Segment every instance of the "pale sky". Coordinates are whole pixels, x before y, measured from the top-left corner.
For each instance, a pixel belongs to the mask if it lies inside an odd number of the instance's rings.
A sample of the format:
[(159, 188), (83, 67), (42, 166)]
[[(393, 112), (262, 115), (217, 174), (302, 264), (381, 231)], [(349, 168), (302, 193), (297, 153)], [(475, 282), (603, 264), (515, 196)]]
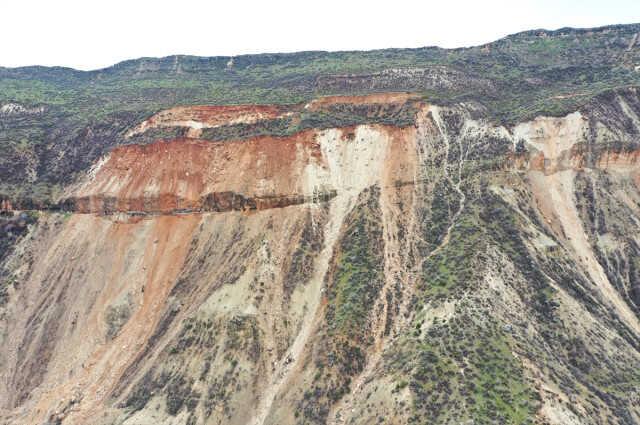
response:
[(363, 50), (393, 47), (416, 47), (436, 45), (443, 47), (458, 47), (482, 44), (515, 32), (536, 28), (555, 29), (566, 26), (589, 27), (620, 23), (640, 22), (640, 0), (483, 0), (469, 1), (447, 0), (383, 0), (354, 1), (342, 0), (290, 0), (257, 1), (235, 0), (211, 1), (181, 0), (166, 1), (106, 0), (99, 1), (83, 0), (0, 0), (0, 66), (55, 65), (87, 70), (105, 67), (123, 60), (141, 57), (159, 57), (176, 54), (208, 56), (228, 56), (251, 53), (284, 52), (307, 50)]

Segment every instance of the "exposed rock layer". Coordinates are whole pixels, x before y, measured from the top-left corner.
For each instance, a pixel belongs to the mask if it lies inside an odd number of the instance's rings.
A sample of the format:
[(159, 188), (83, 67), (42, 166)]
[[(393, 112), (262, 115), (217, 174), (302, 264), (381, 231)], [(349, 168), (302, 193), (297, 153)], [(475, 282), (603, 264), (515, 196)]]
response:
[[(390, 423), (444, 423), (494, 420), (503, 423), (633, 423), (638, 420), (637, 388), (640, 359), (640, 240), (640, 181), (637, 95), (634, 91), (562, 118), (541, 117), (509, 129), (478, 120), (463, 106), (444, 107), (426, 104), (407, 94), (321, 99), (305, 106), (310, 111), (341, 105), (367, 108), (372, 122), (334, 128), (311, 128), (280, 136), (255, 136), (222, 142), (202, 139), (202, 134), (187, 131), (182, 138), (116, 147), (64, 191), (58, 206), (73, 214), (43, 212), (27, 233), (12, 242), (0, 276), (7, 282), (0, 315), (0, 406), (4, 423), (123, 424), (207, 424), (372, 423), (382, 416)], [(194, 129), (280, 119), (287, 107), (182, 107), (163, 112), (130, 129), (132, 137), (163, 124)], [(380, 124), (380, 112), (408, 102), (415, 113), (411, 125)], [(9, 199), (2, 199), (3, 210), (15, 208)]]

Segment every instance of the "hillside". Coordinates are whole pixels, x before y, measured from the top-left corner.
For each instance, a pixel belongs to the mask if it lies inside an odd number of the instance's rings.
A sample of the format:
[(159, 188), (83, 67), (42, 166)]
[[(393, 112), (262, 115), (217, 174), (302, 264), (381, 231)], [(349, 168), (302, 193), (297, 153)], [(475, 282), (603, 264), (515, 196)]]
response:
[(435, 48), (328, 53), (316, 52), (212, 58), (176, 57), (128, 61), (103, 70), (84, 72), (61, 68), (0, 68), (0, 420), (9, 424), (423, 424), (640, 424), (640, 67), (639, 24), (592, 29), (524, 32), (483, 46), (451, 50)]

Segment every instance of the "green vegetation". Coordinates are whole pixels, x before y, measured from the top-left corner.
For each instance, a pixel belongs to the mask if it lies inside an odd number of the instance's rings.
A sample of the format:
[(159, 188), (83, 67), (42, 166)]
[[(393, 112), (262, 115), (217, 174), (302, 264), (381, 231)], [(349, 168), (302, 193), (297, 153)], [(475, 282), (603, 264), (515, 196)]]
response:
[[(202, 139), (217, 141), (262, 136), (288, 136), (307, 129), (322, 129), (354, 126), (367, 123), (374, 124), (405, 126), (413, 125), (418, 108), (417, 102), (409, 102), (398, 105), (366, 105), (344, 104), (329, 105), (321, 110), (313, 111), (299, 111), (292, 116), (270, 120), (261, 121), (251, 124), (236, 124), (204, 129), (201, 136)], [(171, 133), (176, 133), (175, 129), (163, 129), (160, 133), (161, 137), (144, 134), (139, 137), (145, 140), (171, 137)]]
[(418, 110), (415, 102), (408, 102), (397, 105), (361, 105), (352, 103), (329, 105), (318, 111), (306, 111), (302, 113), (300, 125), (300, 129), (311, 128), (320, 128), (345, 127), (368, 123), (383, 124), (401, 126), (409, 126), (414, 124), (415, 120), (415, 116)]
[(227, 325), (227, 336), (224, 348), (225, 352), (229, 352), (242, 353), (250, 359), (254, 361), (258, 359), (262, 349), (261, 344), (261, 336), (256, 317), (254, 316), (235, 316)]
[(313, 212), (309, 210), (306, 217), (302, 231), (296, 244), (297, 247), (291, 258), (291, 264), (284, 280), (285, 294), (288, 300), (291, 294), (298, 285), (305, 284), (311, 276), (315, 260), (322, 247), (324, 235), (322, 225), (318, 223), (314, 223)]
[(18, 283), (14, 275), (10, 275), (5, 277), (0, 280), (0, 307), (4, 307), (9, 300), (9, 288), (14, 287)]
[[(237, 316), (214, 319), (190, 316), (184, 320), (180, 332), (162, 353), (165, 360), (162, 366), (148, 372), (138, 381), (124, 403), (130, 413), (143, 409), (154, 396), (164, 397), (166, 401), (166, 412), (170, 415), (174, 416), (185, 410), (194, 417), (196, 406), (201, 404), (206, 417), (210, 417), (217, 406), (222, 406), (226, 415), (230, 413), (229, 401), (235, 391), (240, 390), (241, 362), (256, 362), (261, 356), (261, 335), (255, 316)], [(220, 362), (215, 366), (211, 364), (215, 361)]]
[(250, 137), (267, 136), (281, 137), (290, 135), (303, 129), (297, 126), (290, 117), (271, 120), (263, 121), (259, 121), (253, 124), (236, 124), (204, 129), (201, 138), (214, 141), (220, 141), (234, 139), (241, 139)]
[(332, 283), (328, 288), (328, 304), (327, 320), (329, 324), (330, 333), (360, 339), (365, 332), (372, 306), (382, 285), (383, 263), (381, 248), (383, 244), (382, 237), (382, 229), (380, 225), (380, 212), (378, 203), (379, 189), (374, 187), (364, 191), (361, 197), (360, 207), (354, 209), (346, 221), (347, 225), (344, 231), (344, 235), (340, 242), (336, 260), (336, 268)]
[[(487, 248), (494, 247), (504, 253), (524, 276), (530, 284), (530, 295), (540, 314), (547, 315), (552, 313), (553, 306), (549, 298), (551, 289), (525, 244), (521, 229), (527, 225), (508, 204), (488, 188), (486, 181), (477, 181), (471, 184), (478, 187), (478, 194), (468, 202), (452, 229), (449, 242), (440, 250), (425, 261), (423, 265), (423, 280), (419, 286), (426, 300), (432, 297), (438, 299), (447, 298), (452, 294), (468, 288), (478, 277), (479, 265), (485, 261)], [(451, 213), (438, 212), (438, 209), (449, 209), (448, 205), (434, 200), (433, 205), (432, 221), (426, 229), (427, 236), (436, 234), (434, 228), (442, 234), (446, 229), (442, 222), (448, 223)]]
[(131, 315), (131, 301), (128, 299), (121, 303), (110, 307), (108, 307), (105, 319), (107, 327), (106, 336), (108, 340), (113, 339), (127, 322)]
[[(388, 355), (389, 370), (397, 374), (398, 383), (411, 376), (408, 387), (414, 398), (413, 422), (458, 423), (472, 420), (476, 423), (500, 423), (513, 424), (530, 423), (539, 404), (539, 397), (525, 376), (517, 353), (544, 365), (546, 372), (568, 396), (583, 399), (590, 416), (606, 407), (616, 418), (630, 419), (629, 400), (640, 385), (640, 372), (629, 365), (634, 357), (623, 347), (636, 347), (639, 341), (613, 320), (607, 325), (617, 333), (614, 357), (609, 354), (611, 341), (577, 334), (572, 321), (566, 321), (559, 312), (558, 291), (549, 285), (550, 278), (595, 317), (605, 318), (610, 314), (594, 297), (589, 284), (575, 268), (568, 253), (554, 249), (540, 259), (531, 251), (528, 228), (537, 223), (535, 214), (527, 208), (527, 193), (514, 190), (520, 212), (497, 195), (481, 178), (467, 184), (468, 199), (452, 230), (450, 242), (425, 262), (417, 305), (433, 307), (443, 302), (456, 302), (456, 311), (451, 319), (425, 324), (425, 313), (418, 312), (410, 334), (404, 335)], [(496, 306), (480, 297), (486, 267), (499, 268), (495, 255), (488, 252), (497, 252), (511, 263), (518, 276), (507, 273), (508, 280), (527, 310), (528, 324), (505, 322), (495, 310)], [(593, 199), (584, 181), (579, 180), (580, 199)], [(448, 222), (450, 214), (431, 214)], [(535, 334), (523, 329), (529, 324), (535, 324)], [(445, 203), (433, 203), (432, 208), (447, 208)], [(583, 414), (568, 404), (568, 409), (577, 415)], [(438, 223), (430, 223), (434, 228), (444, 228)], [(583, 206), (584, 214), (588, 214), (588, 206)]]
[(346, 218), (340, 242), (334, 259), (335, 267), (327, 287), (327, 312), (319, 343), (320, 348), (314, 361), (315, 373), (313, 386), (304, 393), (298, 407), (301, 413), (299, 423), (324, 423), (331, 405), (343, 397), (350, 389), (351, 379), (363, 370), (365, 364), (366, 350), (371, 342), (369, 320), (374, 313), (373, 308), (382, 286), (383, 261), (381, 248), (383, 244), (379, 204), (379, 188), (374, 186), (364, 191), (360, 196), (356, 206)]
[[(436, 319), (426, 326), (424, 314), (418, 313), (413, 324), (413, 332), (404, 335), (388, 356), (389, 369), (398, 373), (398, 380), (410, 375), (408, 387), (413, 396), (413, 413), (410, 418), (412, 423), (464, 423), (469, 420), (479, 424), (501, 423), (508, 424), (531, 424), (539, 403), (539, 397), (525, 377), (521, 362), (513, 353), (518, 343), (511, 336), (510, 325), (506, 327), (476, 300), (458, 301), (455, 316), (444, 321)], [(481, 285), (488, 251), (494, 249), (504, 252), (517, 265), (530, 284), (521, 293), (545, 322), (553, 317), (550, 298), (553, 294), (532, 264), (533, 260), (521, 238), (523, 223), (514, 210), (490, 190), (486, 181), (478, 179), (467, 183), (468, 198), (451, 231), (449, 242), (424, 262), (418, 305), (434, 306), (448, 300), (461, 300), (463, 293), (476, 293), (476, 286)], [(429, 238), (441, 241), (453, 213), (445, 195), (433, 201), (430, 226), (425, 229)]]
[[(123, 111), (155, 110), (175, 104), (206, 103), (297, 103), (322, 94), (362, 93), (371, 91), (372, 81), (379, 81), (381, 88), (377, 91), (406, 90), (421, 92), (440, 101), (487, 96), (488, 104), (513, 116), (544, 105), (545, 95), (584, 93), (577, 89), (588, 86), (589, 93), (638, 81), (632, 66), (640, 56), (637, 51), (627, 52), (628, 42), (640, 28), (639, 24), (584, 31), (565, 29), (553, 32), (533, 31), (513, 35), (485, 46), (449, 50), (430, 47), (415, 49), (392, 49), (363, 52), (309, 52), (239, 56), (234, 58), (232, 67), (227, 66), (230, 57), (205, 58), (185, 56), (175, 56), (158, 59), (146, 58), (124, 62), (102, 70), (82, 72), (69, 69), (33, 67), (12, 69), (0, 68), (0, 101), (10, 101), (32, 105), (42, 104), (60, 107), (73, 115), (95, 119), (108, 114)], [(456, 81), (453, 85), (436, 85), (428, 78), (420, 79), (422, 68)], [(548, 99), (550, 108), (563, 108), (564, 103)], [(402, 73), (384, 72), (404, 68), (415, 71)], [(521, 103), (521, 111), (508, 105), (513, 101)], [(526, 103), (519, 98), (532, 91)]]
[[(529, 423), (531, 415), (535, 410), (535, 395), (526, 384), (519, 363), (512, 355), (509, 339), (497, 323), (481, 313), (465, 308), (461, 314), (444, 323), (436, 321), (423, 333), (424, 318), (419, 314), (414, 323), (414, 331), (391, 355), (390, 363), (392, 370), (402, 370), (400, 376), (411, 375), (409, 386), (414, 398), (412, 422), (417, 423), (425, 420), (436, 423), (461, 423), (471, 419), (476, 423)], [(418, 286), (420, 303), (431, 305), (449, 299), (455, 299), (481, 282), (483, 257), (491, 245), (502, 249), (510, 249), (510, 238), (518, 238), (518, 232), (506, 237), (505, 232), (509, 232), (509, 220), (513, 220), (508, 207), (487, 189), (486, 182), (474, 181), (467, 188), (470, 194), (478, 190), (477, 195), (467, 201), (451, 230), (450, 239), (424, 262), (422, 280)], [(430, 241), (433, 249), (441, 243), (458, 205), (454, 190), (445, 191), (446, 185), (439, 184), (440, 193), (434, 197), (431, 207), (431, 219), (425, 229), (426, 239)]]
[(17, 215), (3, 215), (0, 211), (0, 264), (9, 255), (17, 241), (27, 233), (29, 229), (29, 226), (37, 222), (39, 218), (39, 214), (36, 210), (28, 213), (24, 212)]
[(526, 381), (520, 363), (512, 353), (508, 335), (494, 322), (478, 315), (464, 314), (447, 322), (433, 324), (428, 331), (413, 343), (416, 357), (402, 366), (398, 362), (401, 358), (392, 358), (392, 364), (401, 367), (411, 367), (409, 387), (414, 395), (414, 414), (411, 419), (412, 424), (426, 421), (436, 423), (463, 423), (471, 419), (476, 423), (528, 424), (533, 422), (532, 417), (537, 408), (537, 395)]
[(423, 264), (423, 279), (419, 286), (427, 296), (433, 296), (437, 298), (446, 298), (453, 290), (464, 290), (473, 280), (477, 267), (478, 256), (486, 246), (486, 240), (482, 239), (483, 234), (482, 230), (470, 212), (463, 212), (458, 218), (451, 234), (449, 242), (444, 248), (434, 255)]

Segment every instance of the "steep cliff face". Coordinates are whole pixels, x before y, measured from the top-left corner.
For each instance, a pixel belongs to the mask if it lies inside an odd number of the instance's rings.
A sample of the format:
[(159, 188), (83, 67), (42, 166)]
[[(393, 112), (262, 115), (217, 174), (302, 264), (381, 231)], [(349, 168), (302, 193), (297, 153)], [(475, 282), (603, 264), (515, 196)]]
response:
[(110, 150), (60, 192), (54, 208), (17, 216), (9, 198), (3, 201), (5, 234), (0, 276), (0, 410), (3, 424), (153, 424), (452, 423), (640, 423), (640, 134), (640, 98), (635, 88), (608, 93), (565, 117), (540, 117), (505, 128), (479, 118), (471, 105), (438, 106), (406, 94), (320, 98), (306, 104), (286, 106), (178, 107), (132, 124), (125, 133), (133, 142)]

